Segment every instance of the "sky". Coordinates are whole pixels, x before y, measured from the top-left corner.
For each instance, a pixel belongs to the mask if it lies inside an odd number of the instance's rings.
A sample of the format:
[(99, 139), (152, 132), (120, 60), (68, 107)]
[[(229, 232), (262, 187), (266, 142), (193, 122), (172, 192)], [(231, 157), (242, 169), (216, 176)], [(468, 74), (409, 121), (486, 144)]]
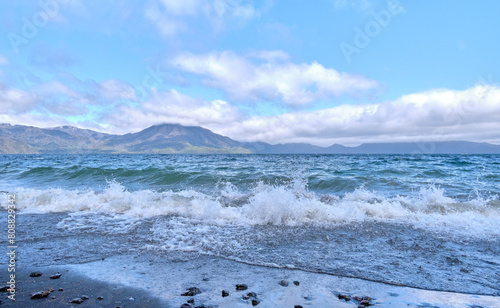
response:
[(49, 127), (68, 125), (115, 134), (135, 132), (156, 124), (169, 123), (204, 127), (239, 141), (261, 141), (273, 144), (299, 142), (327, 146), (337, 143), (351, 146), (371, 142), (423, 142), (461, 140), (500, 144), (500, 42), (498, 38), (500, 1), (362, 0), (133, 0), (127, 1), (57, 0), (15, 1), (0, 0), (0, 123), (4, 123)]

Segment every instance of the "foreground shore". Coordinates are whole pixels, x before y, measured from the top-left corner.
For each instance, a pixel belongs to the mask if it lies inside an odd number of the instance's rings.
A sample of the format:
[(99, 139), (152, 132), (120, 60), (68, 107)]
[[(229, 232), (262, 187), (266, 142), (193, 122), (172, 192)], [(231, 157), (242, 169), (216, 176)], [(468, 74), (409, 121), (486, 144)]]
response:
[[(500, 297), (425, 290), (354, 279), (288, 269), (282, 269), (250, 265), (214, 257), (202, 256), (186, 261), (172, 261), (166, 262), (157, 257), (123, 255), (83, 264), (51, 266), (41, 268), (19, 269), (17, 277), (16, 303), (6, 299), (8, 293), (2, 293), (2, 306), (9, 307), (175, 307), (220, 307), (316, 307), (358, 307), (363, 297), (370, 297), (369, 305), (377, 307), (500, 307)], [(53, 290), (46, 297), (38, 299), (30, 299), (30, 295), (36, 292)], [(69, 303), (75, 298), (87, 298), (80, 304)], [(38, 277), (30, 277), (30, 273), (38, 271), (43, 274)], [(236, 290), (237, 284), (245, 284), (247, 288), (243, 290)], [(62, 276), (56, 280), (49, 278), (58, 272)], [(349, 301), (338, 297), (349, 296)], [(222, 290), (227, 292), (226, 296), (222, 296)]]

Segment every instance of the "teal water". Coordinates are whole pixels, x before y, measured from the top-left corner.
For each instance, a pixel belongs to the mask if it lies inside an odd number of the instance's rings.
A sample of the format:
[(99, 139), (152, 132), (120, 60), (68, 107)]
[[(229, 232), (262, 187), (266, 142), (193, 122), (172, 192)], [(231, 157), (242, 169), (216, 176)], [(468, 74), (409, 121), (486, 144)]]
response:
[(49, 265), (62, 258), (71, 263), (81, 263), (107, 256), (133, 252), (150, 253), (174, 260), (190, 259), (200, 255), (209, 255), (263, 266), (292, 268), (431, 289), (480, 294), (500, 294), (500, 155), (2, 155), (0, 159), (0, 207), (7, 208), (7, 193), (16, 193), (19, 213), (19, 239), (26, 262), (39, 265)]

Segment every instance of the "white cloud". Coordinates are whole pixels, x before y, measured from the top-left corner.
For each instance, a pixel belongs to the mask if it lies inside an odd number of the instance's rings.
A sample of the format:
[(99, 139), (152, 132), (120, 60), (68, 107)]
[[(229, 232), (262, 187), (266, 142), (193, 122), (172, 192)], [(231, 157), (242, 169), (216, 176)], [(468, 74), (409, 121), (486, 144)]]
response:
[[(175, 58), (172, 63), (178, 69), (205, 77), (204, 83), (209, 86), (222, 89), (232, 98), (238, 100), (281, 100), (287, 104), (295, 106), (304, 105), (321, 99), (373, 89), (377, 86), (376, 82), (363, 77), (339, 72), (331, 68), (327, 68), (316, 62), (309, 64), (298, 64), (282, 61), (278, 63), (271, 61), (255, 64), (246, 58), (227, 51), (226, 52), (212, 53), (204, 55), (195, 55), (188, 53), (183, 54)], [(287, 54), (277, 51), (259, 54), (260, 58), (277, 59), (285, 60)]]
[(122, 105), (110, 115), (106, 116), (103, 120), (112, 127), (114, 132), (124, 132), (137, 131), (155, 124), (168, 123), (176, 123), (189, 126), (220, 127), (230, 123), (237, 123), (241, 117), (239, 110), (233, 106), (224, 101), (216, 100), (209, 102), (202, 100), (180, 93), (175, 90), (155, 92), (153, 92), (150, 99), (139, 106)]
[(155, 24), (163, 36), (173, 36), (188, 29), (188, 23), (186, 23), (186, 18), (194, 17), (207, 19), (215, 29), (222, 29), (230, 19), (239, 23), (248, 21), (259, 16), (261, 12), (252, 5), (252, 1), (240, 0), (217, 0), (213, 1), (195, 0), (155, 0), (148, 5), (145, 11), (145, 17)]
[(114, 79), (104, 81), (100, 83), (100, 92), (103, 97), (110, 99), (122, 99), (135, 100), (136, 96), (134, 88), (125, 82)]
[(235, 123), (217, 131), (237, 140), (248, 141), (264, 141), (272, 143), (305, 142), (326, 146), (336, 143), (351, 145), (369, 142), (404, 142), (457, 140), (500, 142), (500, 88), (493, 86), (479, 85), (463, 91), (443, 90), (435, 90), (407, 95), (393, 101), (375, 104), (361, 105), (346, 105), (310, 112), (296, 112), (273, 116), (256, 116), (246, 119), (240, 123)]
[(7, 114), (14, 114), (27, 111), (35, 105), (37, 98), (34, 94), (14, 88), (10, 88), (0, 84), (0, 113)]

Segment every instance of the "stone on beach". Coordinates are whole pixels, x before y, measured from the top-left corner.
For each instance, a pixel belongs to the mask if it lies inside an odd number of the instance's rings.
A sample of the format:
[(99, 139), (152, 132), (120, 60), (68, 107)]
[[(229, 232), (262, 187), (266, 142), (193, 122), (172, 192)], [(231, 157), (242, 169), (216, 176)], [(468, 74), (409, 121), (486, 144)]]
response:
[(342, 300), (349, 301), (351, 298), (349, 295), (339, 294), (338, 295), (339, 300)]
[(48, 296), (51, 292), (51, 290), (47, 290), (49, 291), (41, 291), (30, 294), (31, 299), (38, 299), (48, 297)]
[(53, 279), (59, 279), (61, 276), (61, 274), (59, 273), (52, 275), (48, 278)]
[(247, 290), (247, 288), (248, 288), (246, 284), (237, 284), (236, 286), (236, 290), (238, 291)]
[(80, 304), (84, 302), (85, 301), (81, 298), (75, 298), (71, 300), (70, 303), (75, 304)]
[(222, 290), (222, 297), (226, 297), (229, 296), (229, 292), (224, 290)]
[(189, 304), (185, 303), (181, 305), (180, 308), (191, 308), (193, 307)]
[(185, 293), (181, 294), (181, 296), (192, 296), (202, 293), (197, 287), (190, 287), (192, 288), (187, 288)]
[(38, 271), (30, 273), (30, 277), (38, 277), (42, 276), (42, 273)]
[(288, 281), (284, 280), (283, 280), (279, 282), (280, 285), (284, 287), (287, 287), (289, 285)]
[(300, 282), (298, 281), (293, 281), (293, 284), (297, 286), (301, 285), (300, 284)]
[(254, 292), (250, 292), (246, 295), (242, 296), (242, 299), (246, 300), (250, 300), (248, 299), (252, 298), (256, 299), (257, 298), (257, 294)]
[(252, 302), (252, 306), (257, 306), (260, 302), (261, 301), (257, 299), (253, 299)]

